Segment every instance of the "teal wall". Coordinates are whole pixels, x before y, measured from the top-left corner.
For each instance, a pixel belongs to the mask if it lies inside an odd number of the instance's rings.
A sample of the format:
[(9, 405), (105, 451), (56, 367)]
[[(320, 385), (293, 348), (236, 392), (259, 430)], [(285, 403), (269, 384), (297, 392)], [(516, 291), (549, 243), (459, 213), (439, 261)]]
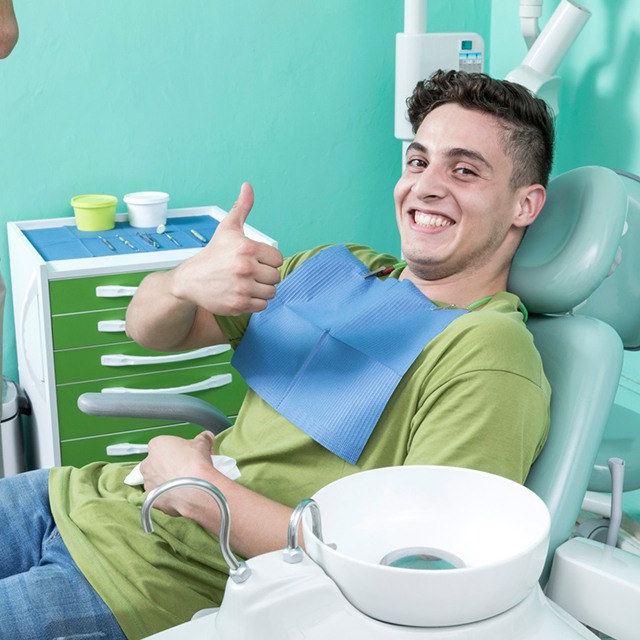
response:
[[(69, 199), (79, 193), (109, 193), (120, 197), (134, 190), (162, 190), (171, 193), (170, 206), (231, 205), (243, 180), (253, 182), (257, 203), (248, 222), (278, 239), (285, 254), (320, 242), (360, 240), (396, 252), (392, 191), (398, 172), (399, 144), (393, 137), (394, 33), (402, 30), (403, 2), (327, 0), (185, 0), (109, 0), (60, 0), (54, 3), (15, 2), (22, 35), (13, 55), (0, 63), (0, 249), (2, 272), (9, 286), (5, 221), (72, 215)], [(4, 372), (16, 378), (13, 318), (9, 300), (6, 311)]]
[[(0, 268), (10, 288), (5, 221), (73, 215), (68, 200), (80, 193), (109, 193), (120, 197), (134, 190), (161, 190), (171, 193), (170, 206), (231, 205), (243, 180), (253, 182), (257, 202), (248, 222), (278, 239), (285, 254), (323, 242), (363, 242), (385, 251), (398, 252), (391, 191), (400, 172), (400, 143), (393, 138), (393, 97), (396, 32), (403, 31), (403, 0), (128, 0), (63, 0), (41, 3), (14, 1), (22, 35), (15, 51), (0, 66)], [(430, 1), (430, 30), (476, 30), (489, 37), (491, 0)], [(10, 298), (6, 305), (4, 374), (17, 378), (13, 317)], [(458, 18), (451, 6), (465, 4), (465, 19)]]
[[(580, 4), (592, 12), (592, 16), (557, 71), (562, 79), (559, 101), (560, 112), (557, 122), (557, 150), (554, 174), (582, 165), (595, 164), (640, 174), (640, 106), (640, 75), (637, 71), (637, 62), (640, 57), (640, 3), (635, 0), (580, 0)], [(506, 75), (525, 55), (526, 48), (518, 30), (518, 0), (494, 0), (491, 27), (491, 72), (499, 77)], [(557, 0), (545, 0), (542, 25), (558, 4)]]
[[(359, 241), (393, 253), (398, 250), (391, 191), (400, 171), (400, 143), (393, 138), (394, 35), (403, 29), (403, 0), (173, 0), (60, 0), (54, 3), (15, 2), (22, 35), (14, 53), (0, 65), (0, 270), (10, 286), (5, 221), (71, 215), (70, 197), (87, 192), (111, 193), (121, 198), (126, 192), (151, 189), (169, 191), (173, 207), (213, 204), (230, 207), (243, 180), (254, 183), (257, 201), (249, 222), (278, 239), (285, 254), (319, 243)], [(640, 86), (633, 62), (638, 56), (640, 4), (631, 0), (582, 0), (594, 15), (563, 64), (556, 171), (591, 162), (640, 173), (638, 96)], [(429, 31), (471, 30), (485, 37), (490, 72), (500, 78), (526, 54), (518, 23), (518, 0), (429, 0)], [(5, 375), (17, 377), (11, 299), (5, 311)], [(557, 2), (547, 0), (545, 8), (548, 17)]]

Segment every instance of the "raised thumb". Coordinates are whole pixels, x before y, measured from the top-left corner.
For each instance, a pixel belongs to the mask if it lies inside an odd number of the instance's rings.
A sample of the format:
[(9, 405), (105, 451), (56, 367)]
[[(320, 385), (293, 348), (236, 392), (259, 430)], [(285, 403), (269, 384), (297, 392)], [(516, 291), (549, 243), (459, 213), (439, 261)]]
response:
[(234, 229), (243, 232), (243, 226), (252, 208), (254, 201), (254, 194), (252, 186), (247, 182), (242, 184), (238, 198), (225, 218), (220, 225), (227, 229)]

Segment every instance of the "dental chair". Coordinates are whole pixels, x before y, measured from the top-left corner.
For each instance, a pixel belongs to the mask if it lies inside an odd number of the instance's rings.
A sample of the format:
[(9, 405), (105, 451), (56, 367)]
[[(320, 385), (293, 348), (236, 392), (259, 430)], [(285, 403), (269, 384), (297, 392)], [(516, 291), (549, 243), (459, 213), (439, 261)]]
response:
[[(525, 485), (545, 501), (551, 516), (550, 543), (545, 567), (540, 578), (541, 586), (553, 581), (555, 588), (553, 601), (563, 589), (563, 577), (553, 576), (555, 550), (568, 545), (592, 474), (598, 449), (615, 396), (622, 366), (623, 346), (619, 333), (609, 324), (586, 314), (577, 315), (571, 312), (595, 292), (608, 274), (618, 251), (627, 213), (628, 196), (620, 177), (610, 170), (599, 167), (583, 167), (559, 176), (550, 182), (547, 202), (537, 221), (527, 232), (514, 260), (508, 288), (520, 296), (530, 313), (528, 324), (542, 357), (546, 374), (552, 387), (551, 424), (547, 443), (530, 471)], [(207, 404), (188, 397), (166, 398), (166, 406), (158, 406), (158, 396), (111, 394), (83, 394), (77, 402), (81, 410), (89, 414), (140, 417), (167, 417), (167, 407), (188, 406), (190, 422), (216, 432), (231, 424), (225, 417)], [(579, 621), (597, 626), (569, 610)], [(618, 635), (615, 640), (627, 640), (630, 636)], [(609, 633), (605, 624), (598, 627)]]

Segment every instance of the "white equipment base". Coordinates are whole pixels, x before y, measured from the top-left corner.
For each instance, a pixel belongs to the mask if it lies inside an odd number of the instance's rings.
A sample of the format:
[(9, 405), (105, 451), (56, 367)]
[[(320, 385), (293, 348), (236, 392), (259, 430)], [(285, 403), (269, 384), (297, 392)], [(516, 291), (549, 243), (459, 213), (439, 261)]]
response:
[[(253, 572), (246, 582), (237, 585), (229, 579), (220, 610), (152, 636), (146, 640), (235, 640), (239, 638), (262, 640), (370, 640), (494, 640), (498, 638), (517, 638), (521, 640), (595, 640), (596, 636), (545, 597), (537, 585), (520, 604), (502, 614), (486, 620), (454, 627), (420, 628), (388, 624), (366, 616), (352, 606), (342, 595), (335, 583), (305, 554), (301, 563), (287, 564), (280, 551), (256, 557), (247, 562)], [(425, 594), (424, 606), (429, 607), (429, 594)]]

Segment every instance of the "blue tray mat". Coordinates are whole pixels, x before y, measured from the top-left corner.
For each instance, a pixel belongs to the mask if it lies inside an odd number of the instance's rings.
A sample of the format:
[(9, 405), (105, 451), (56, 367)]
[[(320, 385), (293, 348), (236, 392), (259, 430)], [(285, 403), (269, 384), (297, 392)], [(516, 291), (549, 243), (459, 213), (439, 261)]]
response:
[[(135, 228), (124, 222), (117, 222), (115, 228), (107, 231), (93, 232), (79, 231), (75, 225), (24, 230), (25, 235), (44, 260), (51, 261), (147, 252), (151, 253), (182, 248), (199, 248), (205, 245), (190, 231), (195, 230), (208, 241), (212, 236), (219, 223), (208, 215), (168, 218), (166, 225), (166, 231), (180, 246), (171, 241), (166, 235), (157, 233), (155, 228)], [(143, 239), (140, 234), (146, 234), (160, 246), (154, 246)], [(121, 238), (127, 240), (134, 248), (126, 244)]]

